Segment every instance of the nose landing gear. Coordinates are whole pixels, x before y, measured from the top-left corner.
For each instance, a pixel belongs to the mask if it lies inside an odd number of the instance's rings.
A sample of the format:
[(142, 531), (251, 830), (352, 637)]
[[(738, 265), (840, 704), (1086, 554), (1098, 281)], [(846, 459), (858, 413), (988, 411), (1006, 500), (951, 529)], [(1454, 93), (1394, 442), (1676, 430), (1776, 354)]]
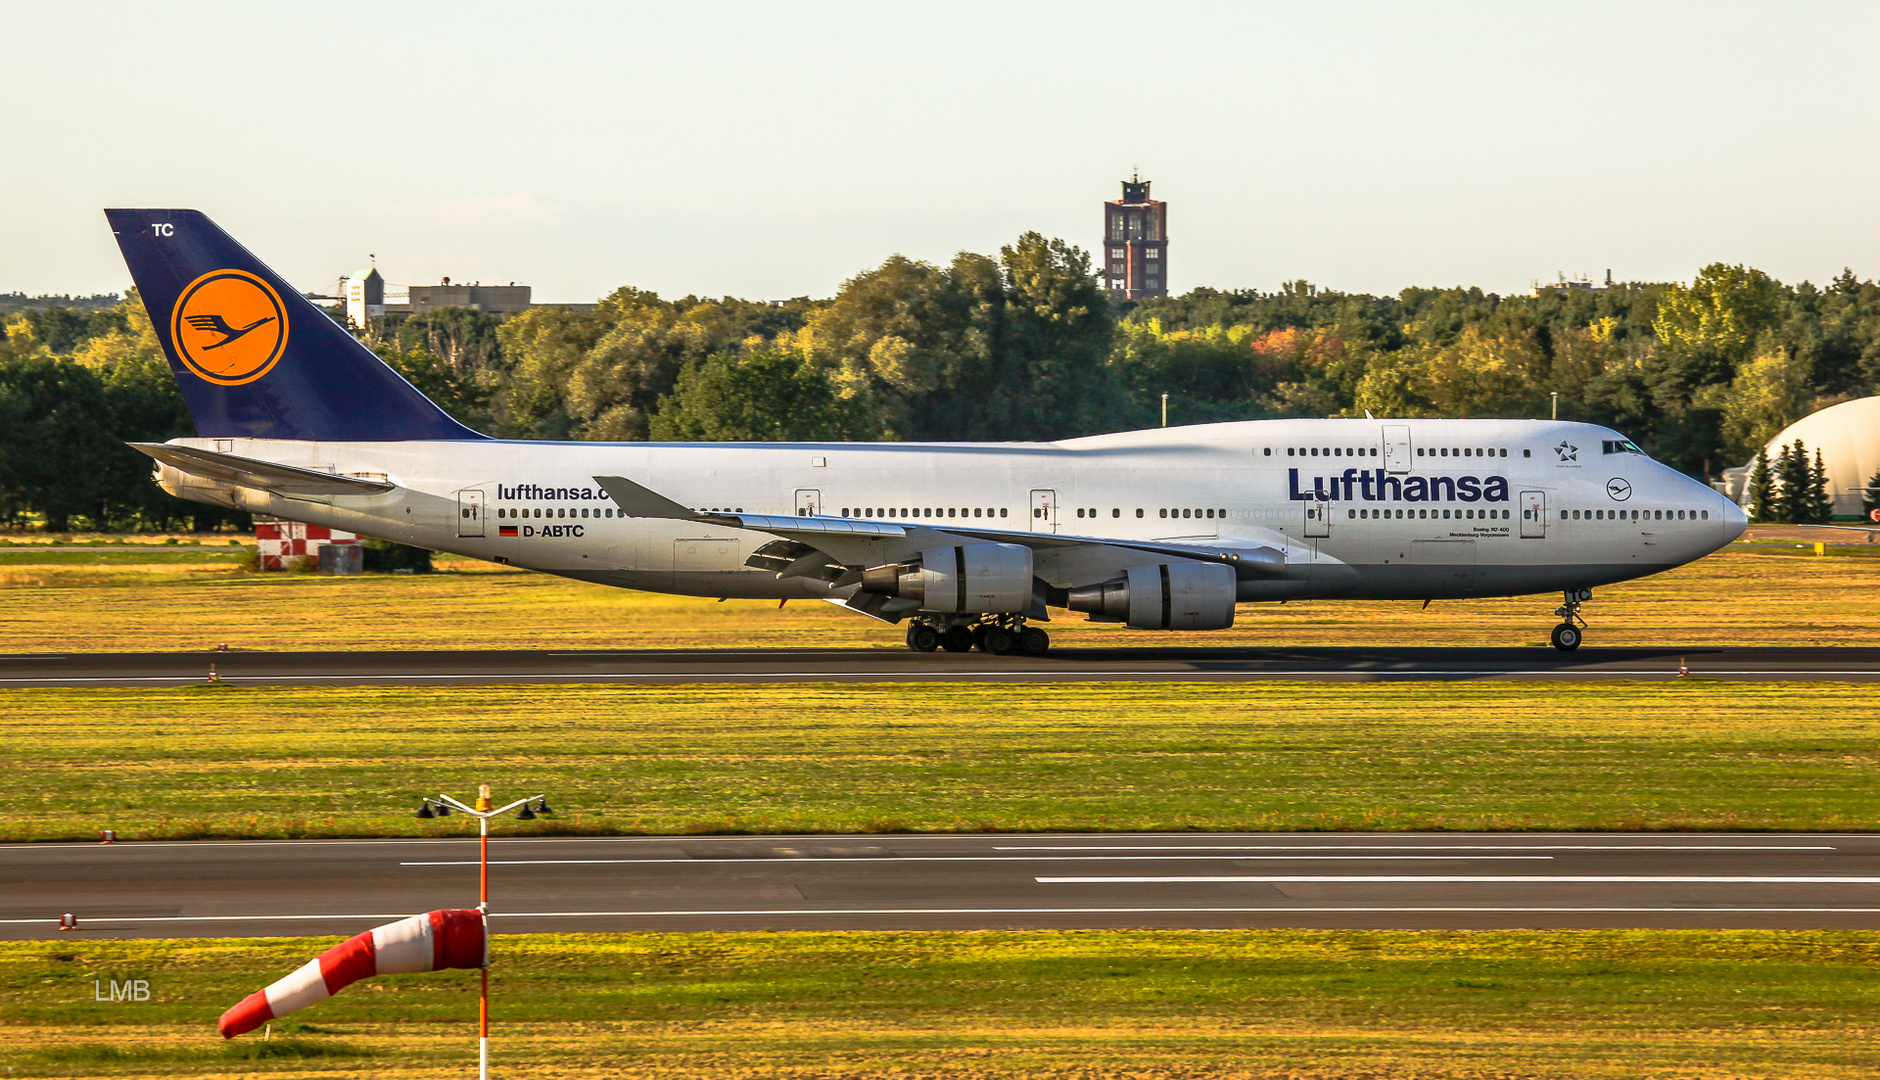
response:
[(1560, 651), (1574, 651), (1582, 643), (1583, 631), (1587, 624), (1580, 614), (1581, 605), (1591, 599), (1591, 590), (1586, 588), (1565, 589), (1563, 605), (1557, 609), (1555, 614), (1563, 619), (1562, 623), (1555, 626), (1550, 635), (1551, 644)]

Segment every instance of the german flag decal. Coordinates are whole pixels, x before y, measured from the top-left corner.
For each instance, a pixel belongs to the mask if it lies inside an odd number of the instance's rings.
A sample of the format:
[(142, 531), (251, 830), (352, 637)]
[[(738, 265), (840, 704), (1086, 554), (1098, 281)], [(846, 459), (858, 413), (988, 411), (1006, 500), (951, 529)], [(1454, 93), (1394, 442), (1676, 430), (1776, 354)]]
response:
[(499, 537), (516, 537), (518, 533), (516, 526), (499, 526)]

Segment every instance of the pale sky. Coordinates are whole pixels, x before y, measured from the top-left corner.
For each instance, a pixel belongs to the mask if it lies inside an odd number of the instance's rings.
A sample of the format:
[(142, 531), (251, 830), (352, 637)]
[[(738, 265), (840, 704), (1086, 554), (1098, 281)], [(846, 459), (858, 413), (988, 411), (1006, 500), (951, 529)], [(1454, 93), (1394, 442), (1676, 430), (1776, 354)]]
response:
[(1687, 281), (1706, 262), (1748, 263), (1786, 281), (1880, 276), (1880, 5), (1868, 3), (1064, 3), (323, 3), (62, 2), (1, 7), (5, 149), (0, 171), (0, 292), (118, 292), (130, 281), (99, 210), (107, 206), (189, 206), (207, 213), (300, 288), (323, 290), (373, 253), (390, 283), (474, 280), (533, 284), (537, 301), (587, 301), (628, 283), (666, 295), (823, 296), (892, 253), (941, 262), (960, 250), (992, 253), (1028, 228), (1094, 249), (1104, 202), (1136, 165), (1169, 205), (1171, 286), (1274, 289), (1291, 278), (1349, 291), (1392, 293), (1408, 285), (1475, 285), (1505, 294), (1565, 274)]

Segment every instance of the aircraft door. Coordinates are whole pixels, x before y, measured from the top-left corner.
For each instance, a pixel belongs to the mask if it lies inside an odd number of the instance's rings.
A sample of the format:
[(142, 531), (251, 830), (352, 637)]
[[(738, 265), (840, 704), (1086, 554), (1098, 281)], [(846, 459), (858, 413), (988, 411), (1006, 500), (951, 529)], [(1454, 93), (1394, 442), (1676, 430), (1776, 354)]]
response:
[(794, 511), (797, 516), (817, 516), (823, 512), (823, 505), (819, 489), (796, 489), (794, 497)]
[(1309, 538), (1330, 536), (1330, 521), (1331, 505), (1328, 500), (1314, 499), (1303, 502), (1305, 523), (1304, 535)]
[(1384, 466), (1387, 473), (1404, 473), (1410, 471), (1412, 454), (1409, 425), (1384, 425), (1382, 429), (1384, 446)]
[(1058, 502), (1053, 489), (1033, 489), (1031, 493), (1031, 531), (1056, 533), (1058, 529)]
[(1520, 535), (1524, 538), (1544, 538), (1546, 534), (1546, 503), (1544, 491), (1521, 491), (1520, 495), (1521, 507), (1521, 524)]
[(485, 537), (484, 510), (484, 492), (480, 489), (462, 489), (457, 492), (459, 509), (457, 537)]

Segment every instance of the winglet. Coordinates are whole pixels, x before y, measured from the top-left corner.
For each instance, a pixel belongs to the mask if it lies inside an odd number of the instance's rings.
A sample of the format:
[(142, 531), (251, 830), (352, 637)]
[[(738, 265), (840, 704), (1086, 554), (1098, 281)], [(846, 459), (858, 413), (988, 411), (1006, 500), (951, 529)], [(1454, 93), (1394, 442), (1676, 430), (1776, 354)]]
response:
[(594, 480), (601, 486), (627, 516), (638, 518), (665, 518), (692, 519), (697, 517), (694, 511), (626, 478), (615, 476), (594, 476)]

